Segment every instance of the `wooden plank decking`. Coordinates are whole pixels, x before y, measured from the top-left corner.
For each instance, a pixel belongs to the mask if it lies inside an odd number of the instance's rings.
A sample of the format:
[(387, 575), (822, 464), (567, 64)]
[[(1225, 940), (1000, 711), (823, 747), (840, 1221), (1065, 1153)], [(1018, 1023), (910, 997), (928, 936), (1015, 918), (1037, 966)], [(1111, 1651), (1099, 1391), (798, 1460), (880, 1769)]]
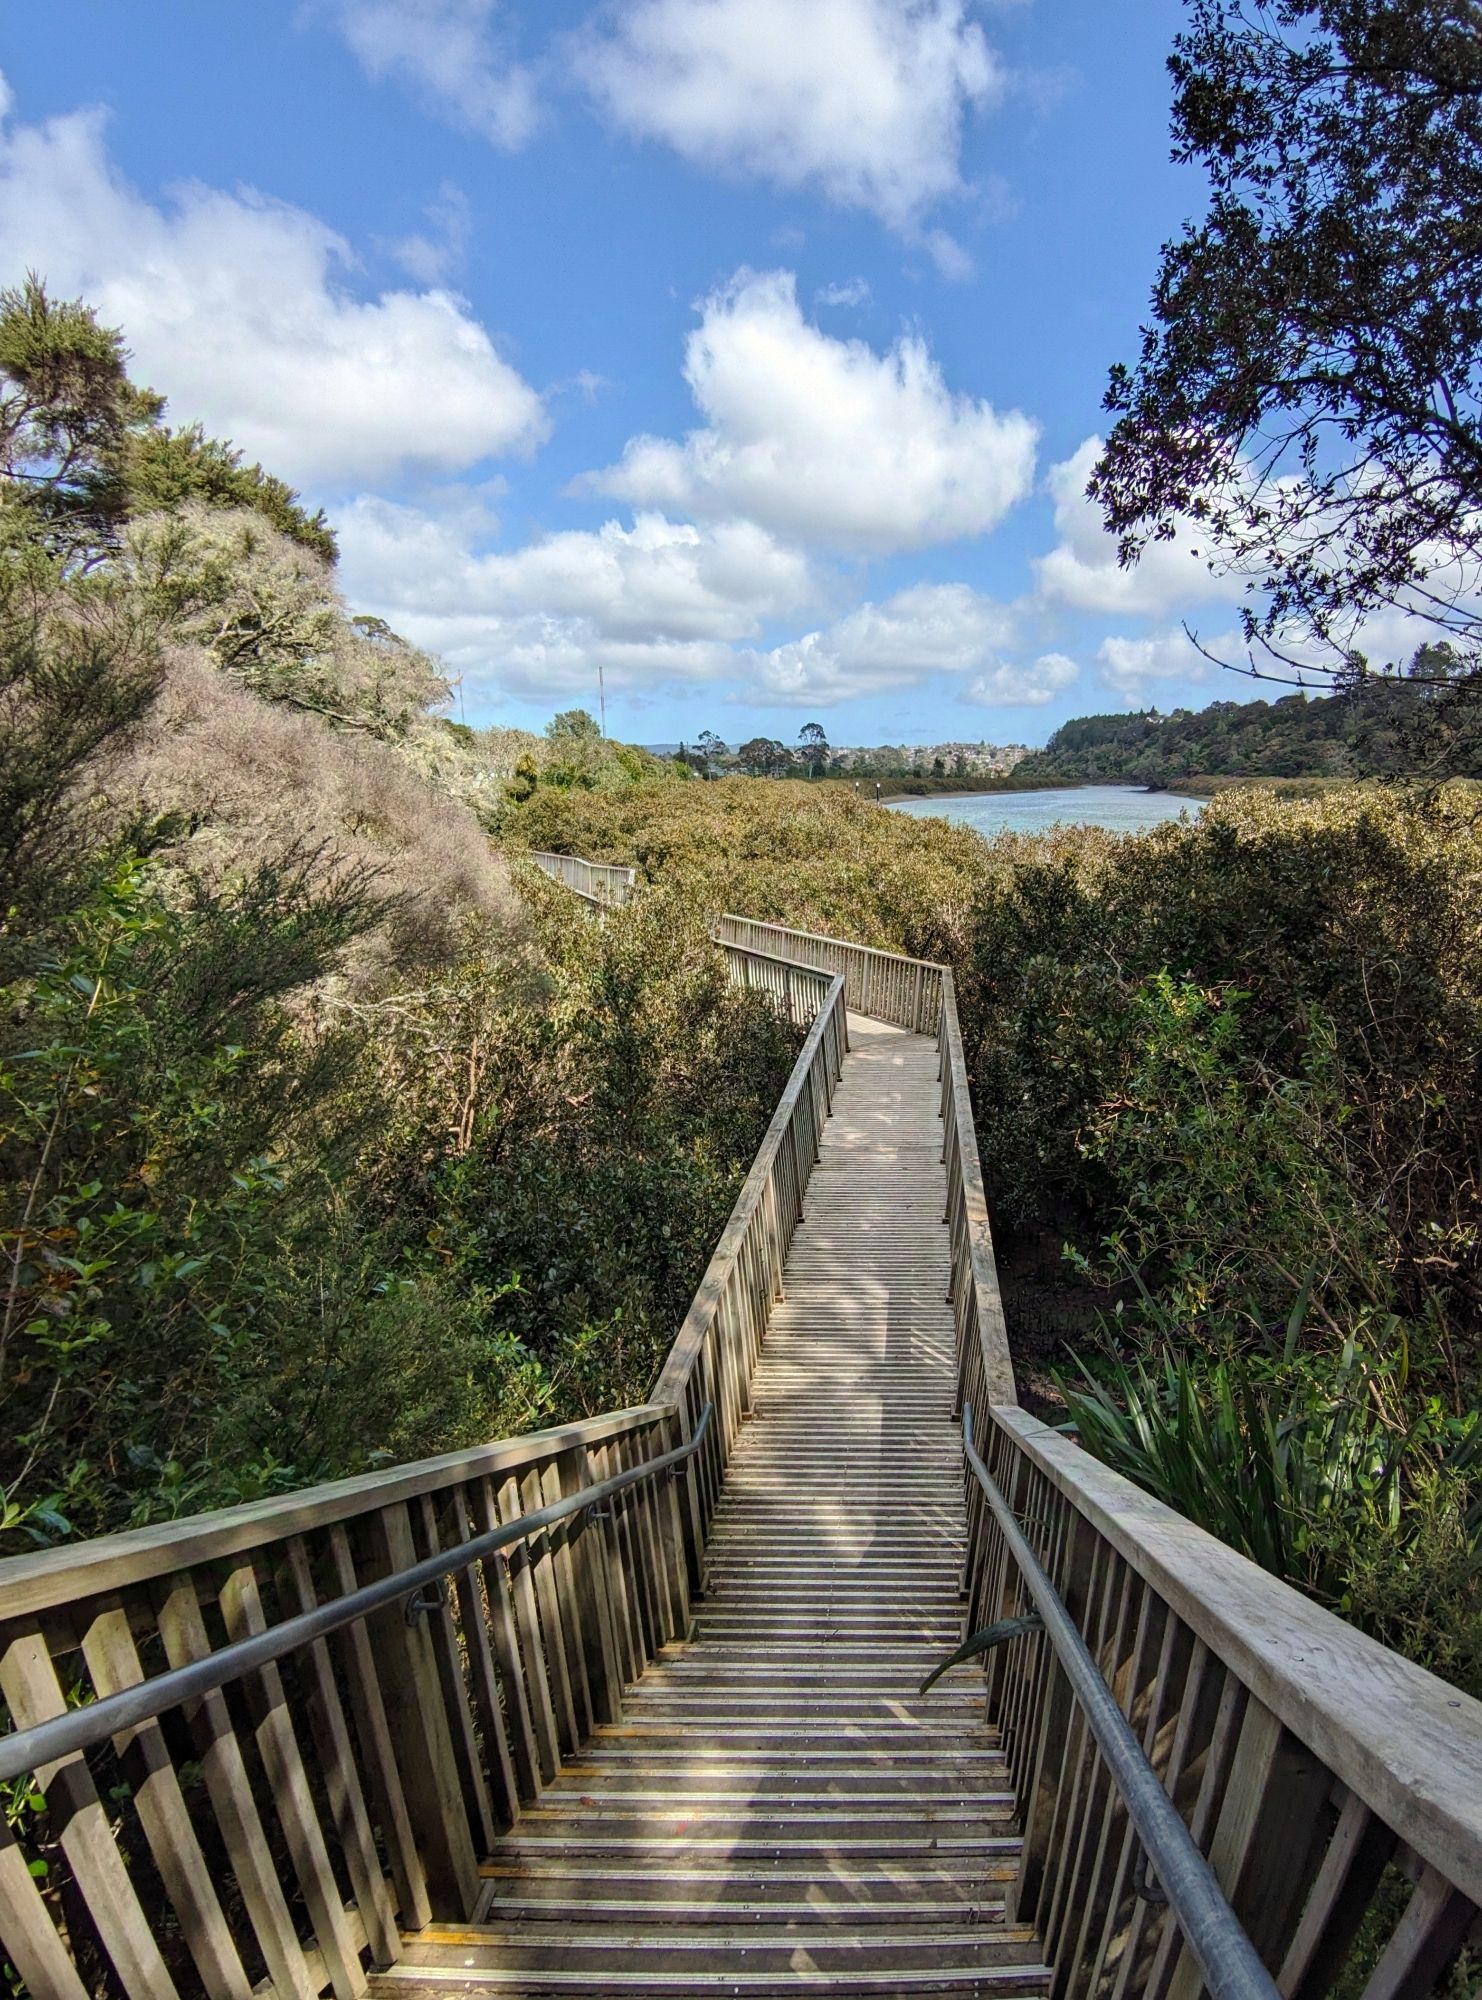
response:
[(963, 1528), (961, 1454), (952, 1412), (953, 1342), (935, 1041), (851, 1015), (851, 1047), (753, 1388), (754, 1412), (732, 1460), (708, 1553), (708, 1585), (689, 1644), (672, 1648), (625, 1696), (623, 1723), (603, 1729), (495, 1852), (481, 1924), (419, 1932), (395, 1969), (372, 1980), (375, 1993), (510, 1994), (1043, 1994), (1049, 1984), (1032, 1935), (1004, 1923), (1002, 1897), (1019, 1852), (994, 1736), (984, 1727), (981, 1681), (967, 1672), (920, 1699), (918, 1681), (957, 1641)]

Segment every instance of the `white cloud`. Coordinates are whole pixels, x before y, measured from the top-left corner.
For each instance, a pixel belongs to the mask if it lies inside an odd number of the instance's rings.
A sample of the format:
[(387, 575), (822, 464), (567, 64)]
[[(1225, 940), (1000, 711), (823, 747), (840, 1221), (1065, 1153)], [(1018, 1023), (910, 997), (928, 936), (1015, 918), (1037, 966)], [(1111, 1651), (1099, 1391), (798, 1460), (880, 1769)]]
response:
[(541, 398), (502, 357), (460, 300), (445, 291), (391, 291), (371, 300), (357, 299), (344, 283), (353, 261), (348, 244), (311, 214), (247, 189), (231, 194), (190, 183), (156, 207), (116, 175), (106, 155), (101, 114), (83, 111), (35, 127), (11, 123), (0, 129), (0, 266), (14, 273), (34, 267), (57, 294), (85, 296), (106, 323), (121, 325), (135, 358), (135, 375), (167, 392), (175, 420), (198, 419), (298, 485), (376, 478), (407, 464), (453, 471), (494, 453), (526, 450), (546, 433)]
[(950, 392), (923, 339), (905, 335), (883, 356), (862, 341), (833, 339), (803, 319), (792, 274), (743, 272), (703, 303), (701, 323), (686, 343), (685, 377), (707, 425), (678, 442), (647, 436), (632, 439), (618, 465), (588, 476), (583, 486), (638, 503), (709, 515), (744, 515), (785, 536), (828, 547), (869, 553), (914, 548), (985, 532), (1031, 489), (1037, 427), (1018, 411), (1000, 415), (986, 402)]
[(946, 230), (935, 228), (925, 233), (923, 244), (941, 276), (953, 283), (965, 283), (974, 276), (976, 268), (972, 256)]
[(763, 179), (786, 188), (816, 187), (836, 203), (869, 210), (897, 229), (912, 230), (929, 205), (961, 191), (960, 142), (966, 114), (998, 97), (1003, 75), (964, 0), (725, 0), (632, 0), (577, 42), (577, 71), (616, 126), (636, 136), (660, 140), (699, 165)]
[(494, 22), (495, 0), (324, 0), (323, 8), (365, 71), (375, 80), (391, 79), (409, 85), (428, 106), (457, 126), (511, 151), (528, 141), (539, 120), (532, 74), (502, 47)]
[(902, 591), (883, 603), (864, 603), (830, 626), (765, 652), (752, 652), (747, 659), (756, 692), (787, 705), (822, 706), (856, 696), (916, 685), (931, 672), (969, 673), (990, 661), (1013, 634), (1012, 612), (962, 584), (921, 584)]
[[(1140, 637), (1107, 637), (1098, 649), (1101, 681), (1131, 701), (1143, 698), (1155, 683), (1175, 680), (1195, 683), (1206, 678), (1208, 663), (1182, 629), (1171, 629)], [(1227, 636), (1210, 642), (1210, 650), (1223, 657), (1239, 657), (1237, 641)]]
[(815, 296), (820, 304), (838, 307), (857, 307), (867, 302), (872, 297), (869, 282), (860, 276), (849, 280), (828, 285), (819, 289)]
[(444, 181), (436, 197), (423, 208), (428, 228), (396, 240), (389, 247), (400, 266), (416, 281), (426, 285), (442, 284), (461, 263), (471, 230), (471, 209), (466, 195), (454, 183)]
[(1074, 660), (1059, 652), (1048, 652), (1026, 665), (1013, 662), (1000, 663), (979, 678), (966, 690), (965, 698), (973, 703), (987, 706), (1042, 705), (1051, 701), (1079, 678), (1080, 668)]
[(628, 529), (613, 521), (596, 531), (558, 532), (510, 553), (477, 550), (468, 522), (363, 496), (339, 516), (345, 584), (355, 602), (381, 614), (415, 641), (435, 649), (468, 677), (535, 700), (592, 686), (600, 660), (611, 686), (634, 688), (669, 682), (712, 681), (736, 670), (734, 643), (755, 637), (766, 619), (794, 616), (819, 601), (820, 585), (805, 557), (746, 521), (698, 527), (645, 513)]
[(1103, 448), (1100, 437), (1087, 438), (1070, 459), (1053, 466), (1048, 476), (1060, 542), (1052, 552), (1034, 563), (1041, 596), (1083, 611), (1163, 616), (1195, 602), (1239, 600), (1245, 589), (1239, 576), (1211, 574), (1208, 565), (1210, 537), (1193, 523), (1182, 525), (1173, 541), (1149, 543), (1136, 565), (1124, 568), (1117, 561), (1117, 538), (1106, 530), (1100, 509), (1085, 495), (1086, 484)]

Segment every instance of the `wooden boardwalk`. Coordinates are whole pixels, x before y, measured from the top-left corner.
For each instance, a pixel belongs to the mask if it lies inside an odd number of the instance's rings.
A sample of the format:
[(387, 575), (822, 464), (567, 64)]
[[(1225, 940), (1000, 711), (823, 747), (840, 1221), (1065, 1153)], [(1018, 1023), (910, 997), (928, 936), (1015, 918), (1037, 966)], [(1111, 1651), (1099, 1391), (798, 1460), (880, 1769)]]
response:
[[(1201, 1990), (1311, 2000), (1340, 1982), (1364, 2000), (1420, 2000), (1460, 1990), (1463, 1940), (1482, 1938), (1482, 1703), (1365, 1636), (1135, 1487), (1017, 1405), (951, 968), (728, 914), (714, 928), (734, 981), (767, 996), (808, 1032), (724, 1231), (645, 1404), (249, 1503), (0, 1560), (0, 1783), (37, 1774), (47, 1814), (0, 1848), (0, 1951), (35, 1999), (404, 2000), (439, 1995), (956, 1995), (1183, 2000)], [(1034, 1602), (1045, 1626), (920, 1698), (919, 1680), (958, 1634)], [(603, 902), (618, 869), (546, 856)], [(956, 1386), (974, 1413), (978, 1451), (964, 1456), (950, 1406)]]
[(753, 1410), (729, 1469), (707, 1556), (708, 1585), (692, 1633), (625, 1693), (623, 1723), (604, 1728), (495, 1851), (480, 1924), (432, 1928), (409, 1940), (404, 1961), (372, 1981), (375, 1992), (651, 1994), (1043, 1994), (1049, 1985), (1032, 1934), (1005, 1924), (1002, 1901), (1018, 1855), (1005, 1774), (983, 1717), (982, 1679), (966, 1671), (919, 1698), (920, 1678), (958, 1642), (963, 1538), (962, 1455), (952, 1411), (954, 1350), (935, 1041), (851, 1015), (851, 1046), (753, 1387)]

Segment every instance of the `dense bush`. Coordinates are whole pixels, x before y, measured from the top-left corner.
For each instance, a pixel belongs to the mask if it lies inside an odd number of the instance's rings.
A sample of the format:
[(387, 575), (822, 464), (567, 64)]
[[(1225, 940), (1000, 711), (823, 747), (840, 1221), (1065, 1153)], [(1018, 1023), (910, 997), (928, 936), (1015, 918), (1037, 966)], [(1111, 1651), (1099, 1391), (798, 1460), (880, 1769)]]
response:
[(916, 821), (885, 811), (841, 788), (798, 782), (735, 778), (701, 785), (642, 785), (608, 793), (537, 791), (524, 806), (508, 805), (497, 823), (503, 839), (535, 848), (553, 848), (636, 865), (643, 883), (681, 891), (712, 915), (727, 910), (844, 935), (886, 948), (905, 949), (930, 912), (950, 928), (963, 926), (989, 857), (983, 841), (966, 830), (935, 820)]

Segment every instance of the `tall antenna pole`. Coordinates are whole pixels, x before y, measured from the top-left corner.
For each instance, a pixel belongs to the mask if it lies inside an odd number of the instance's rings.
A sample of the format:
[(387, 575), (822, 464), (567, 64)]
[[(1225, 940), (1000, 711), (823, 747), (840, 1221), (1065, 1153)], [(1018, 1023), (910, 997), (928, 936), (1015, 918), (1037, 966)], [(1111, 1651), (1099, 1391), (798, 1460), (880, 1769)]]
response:
[(605, 704), (605, 681), (603, 668), (599, 657), (598, 665), (599, 687), (599, 704), (601, 731), (602, 739), (606, 739)]

